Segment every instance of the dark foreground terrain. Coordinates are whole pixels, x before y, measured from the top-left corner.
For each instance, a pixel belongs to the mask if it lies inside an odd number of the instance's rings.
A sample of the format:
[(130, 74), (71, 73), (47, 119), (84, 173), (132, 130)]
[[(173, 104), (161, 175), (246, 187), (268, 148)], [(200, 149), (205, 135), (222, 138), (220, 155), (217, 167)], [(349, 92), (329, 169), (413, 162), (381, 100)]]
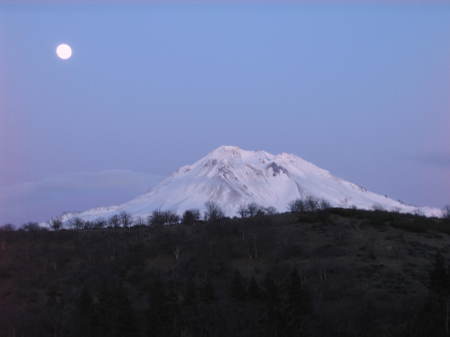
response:
[(290, 213), (241, 219), (229, 219), (163, 226), (46, 231), (34, 229), (0, 232), (0, 336), (28, 337), (39, 336), (113, 337), (142, 336), (168, 337), (235, 336), (275, 337), (306, 336), (330, 337), (365, 336), (447, 336), (450, 287), (446, 260), (450, 255), (450, 221), (376, 211), (331, 209), (299, 214)]

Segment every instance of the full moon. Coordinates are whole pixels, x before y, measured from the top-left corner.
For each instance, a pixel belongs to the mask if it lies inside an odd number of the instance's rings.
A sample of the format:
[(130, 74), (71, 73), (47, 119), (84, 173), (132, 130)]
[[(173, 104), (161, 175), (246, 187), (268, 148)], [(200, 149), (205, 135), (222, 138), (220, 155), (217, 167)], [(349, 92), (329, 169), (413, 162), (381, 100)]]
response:
[(57, 46), (56, 51), (57, 56), (62, 59), (65, 60), (69, 59), (72, 55), (72, 48), (67, 44), (64, 43)]

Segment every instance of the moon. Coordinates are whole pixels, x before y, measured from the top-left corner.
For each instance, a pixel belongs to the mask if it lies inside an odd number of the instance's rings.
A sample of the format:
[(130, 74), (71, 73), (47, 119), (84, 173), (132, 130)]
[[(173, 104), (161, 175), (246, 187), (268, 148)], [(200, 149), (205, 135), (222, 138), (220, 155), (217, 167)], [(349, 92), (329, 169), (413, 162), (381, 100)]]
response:
[(64, 44), (59, 44), (56, 49), (56, 55), (61, 59), (65, 60), (69, 59), (72, 55), (72, 49), (68, 44), (62, 43)]

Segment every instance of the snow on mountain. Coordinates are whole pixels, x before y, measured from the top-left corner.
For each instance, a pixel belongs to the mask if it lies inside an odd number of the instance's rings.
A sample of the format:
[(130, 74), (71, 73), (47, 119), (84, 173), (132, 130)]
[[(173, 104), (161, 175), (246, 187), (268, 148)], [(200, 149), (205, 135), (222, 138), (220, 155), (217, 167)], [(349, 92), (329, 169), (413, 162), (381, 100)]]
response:
[(64, 223), (77, 216), (85, 221), (101, 218), (106, 218), (124, 211), (129, 213), (134, 217), (148, 217), (154, 209), (171, 210), (180, 214), (189, 209), (198, 209), (203, 211), (206, 201), (213, 201), (220, 205), (228, 216), (235, 216), (239, 207), (253, 202), (265, 207), (273, 206), (280, 212), (286, 211), (290, 202), (296, 199), (310, 196), (327, 200), (332, 206), (343, 207), (354, 207), (366, 209), (380, 208), (408, 213), (419, 212), (428, 216), (441, 216), (441, 210), (429, 207), (415, 207), (369, 191), (362, 187), (341, 179), (293, 154), (282, 153), (275, 155), (262, 151), (247, 151), (234, 146), (221, 146), (191, 165), (184, 166), (157, 185), (149, 192), (121, 205), (91, 209), (80, 213), (63, 214), (62, 219)]

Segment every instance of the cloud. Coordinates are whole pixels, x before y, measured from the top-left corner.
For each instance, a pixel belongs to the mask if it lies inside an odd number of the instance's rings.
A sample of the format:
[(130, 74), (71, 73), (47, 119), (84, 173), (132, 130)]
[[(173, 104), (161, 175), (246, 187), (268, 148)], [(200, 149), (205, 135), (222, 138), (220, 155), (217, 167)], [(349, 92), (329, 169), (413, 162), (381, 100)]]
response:
[(425, 164), (442, 168), (450, 168), (450, 153), (435, 152), (433, 153), (429, 153), (423, 154), (417, 157), (419, 161)]
[(123, 170), (108, 170), (97, 172), (81, 172), (59, 175), (38, 181), (6, 186), (0, 186), (0, 224), (9, 223), (19, 224), (29, 221), (43, 221), (67, 211), (78, 211), (100, 206), (112, 205), (124, 202), (138, 195), (146, 192), (163, 178), (159, 175)]

